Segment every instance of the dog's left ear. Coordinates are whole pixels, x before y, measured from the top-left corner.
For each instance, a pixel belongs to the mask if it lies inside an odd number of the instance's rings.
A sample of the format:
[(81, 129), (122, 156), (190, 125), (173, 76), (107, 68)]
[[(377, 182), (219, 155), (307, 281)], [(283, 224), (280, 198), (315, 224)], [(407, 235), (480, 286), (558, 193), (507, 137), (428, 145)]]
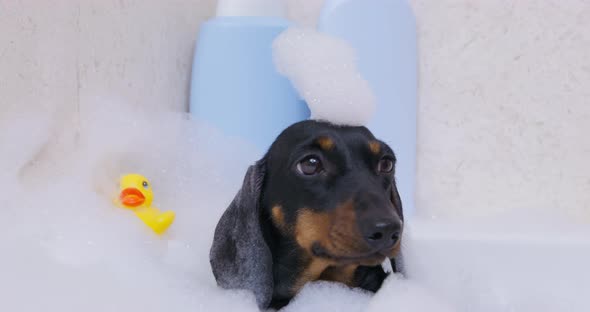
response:
[(260, 223), (260, 195), (265, 174), (265, 159), (259, 161), (248, 169), (241, 189), (222, 216), (216, 228), (213, 243), (210, 252), (210, 263), (218, 285), (227, 289), (244, 289), (252, 291), (255, 295), (259, 308), (264, 309), (268, 307), (272, 298), (273, 287), (272, 264), (272, 256), (269, 248), (264, 239)]
[(392, 185), (391, 192), (391, 200), (397, 213), (399, 218), (403, 221), (404, 221), (403, 209), (401, 200), (397, 187), (395, 180), (394, 180)]
[[(394, 180), (392, 187), (391, 195), (391, 199), (393, 203), (399, 218), (404, 223), (404, 218), (402, 204), (401, 199)], [(405, 271), (403, 261), (403, 256), (401, 250), (395, 257), (390, 259), (391, 265), (394, 272), (398, 273), (405, 274)], [(402, 242), (403, 244), (403, 238)], [(402, 232), (403, 233), (403, 229)]]

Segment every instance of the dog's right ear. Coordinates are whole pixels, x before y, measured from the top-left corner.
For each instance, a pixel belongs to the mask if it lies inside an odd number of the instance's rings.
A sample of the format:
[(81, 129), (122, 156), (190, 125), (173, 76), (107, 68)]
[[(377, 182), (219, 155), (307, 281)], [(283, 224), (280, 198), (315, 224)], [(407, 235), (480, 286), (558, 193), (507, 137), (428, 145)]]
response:
[(244, 289), (252, 291), (256, 298), (259, 308), (266, 309), (269, 305), (273, 294), (272, 256), (269, 248), (264, 239), (260, 223), (260, 195), (265, 174), (266, 164), (264, 158), (248, 169), (241, 189), (222, 216), (216, 228), (213, 243), (210, 252), (210, 261), (214, 275), (218, 285), (227, 289)]

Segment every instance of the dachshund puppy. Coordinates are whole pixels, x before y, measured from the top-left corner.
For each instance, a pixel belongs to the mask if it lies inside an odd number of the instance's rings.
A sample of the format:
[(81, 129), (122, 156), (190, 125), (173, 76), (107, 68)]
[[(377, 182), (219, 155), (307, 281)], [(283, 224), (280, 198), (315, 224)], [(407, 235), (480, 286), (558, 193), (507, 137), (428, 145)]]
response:
[(222, 216), (216, 228), (210, 255), (210, 262), (218, 285), (230, 289), (246, 289), (254, 292), (259, 308), (280, 308), (286, 305), (307, 282), (318, 280), (334, 281), (376, 292), (387, 275), (380, 264), (390, 258), (395, 272), (395, 260), (399, 253), (403, 222), (402, 204), (396, 186), (394, 176), (396, 158), (390, 147), (376, 139), (366, 127), (337, 126), (324, 122), (308, 120), (291, 125), (279, 135), (263, 158), (249, 168), (241, 189)]

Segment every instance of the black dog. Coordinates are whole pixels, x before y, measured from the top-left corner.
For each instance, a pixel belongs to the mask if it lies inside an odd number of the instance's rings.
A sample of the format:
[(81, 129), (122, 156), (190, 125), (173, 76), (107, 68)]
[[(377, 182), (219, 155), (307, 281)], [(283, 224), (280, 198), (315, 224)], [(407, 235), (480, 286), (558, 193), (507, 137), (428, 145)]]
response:
[(373, 292), (378, 290), (387, 275), (380, 263), (390, 258), (395, 271), (395, 258), (399, 253), (403, 221), (402, 205), (394, 179), (395, 155), (388, 145), (378, 140), (365, 127), (335, 126), (325, 122), (305, 121), (294, 124), (282, 132), (272, 145), (266, 155), (248, 170), (242, 188), (221, 218), (216, 228), (210, 258), (213, 272), (218, 284), (225, 288), (253, 290), (260, 308), (280, 308), (289, 302), (307, 281), (326, 280), (341, 282), (352, 287), (359, 287)]

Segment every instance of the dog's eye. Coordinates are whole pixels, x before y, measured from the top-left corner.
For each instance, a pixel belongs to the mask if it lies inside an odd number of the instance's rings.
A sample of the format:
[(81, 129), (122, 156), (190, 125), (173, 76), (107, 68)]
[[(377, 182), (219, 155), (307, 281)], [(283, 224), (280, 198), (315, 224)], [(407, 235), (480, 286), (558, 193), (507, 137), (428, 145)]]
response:
[(322, 165), (320, 159), (315, 156), (309, 156), (301, 160), (297, 165), (297, 169), (299, 173), (306, 175), (313, 175), (319, 173), (322, 169)]
[(378, 168), (377, 168), (380, 173), (391, 173), (394, 167), (394, 163), (392, 159), (388, 158), (383, 158), (379, 161), (378, 166)]

